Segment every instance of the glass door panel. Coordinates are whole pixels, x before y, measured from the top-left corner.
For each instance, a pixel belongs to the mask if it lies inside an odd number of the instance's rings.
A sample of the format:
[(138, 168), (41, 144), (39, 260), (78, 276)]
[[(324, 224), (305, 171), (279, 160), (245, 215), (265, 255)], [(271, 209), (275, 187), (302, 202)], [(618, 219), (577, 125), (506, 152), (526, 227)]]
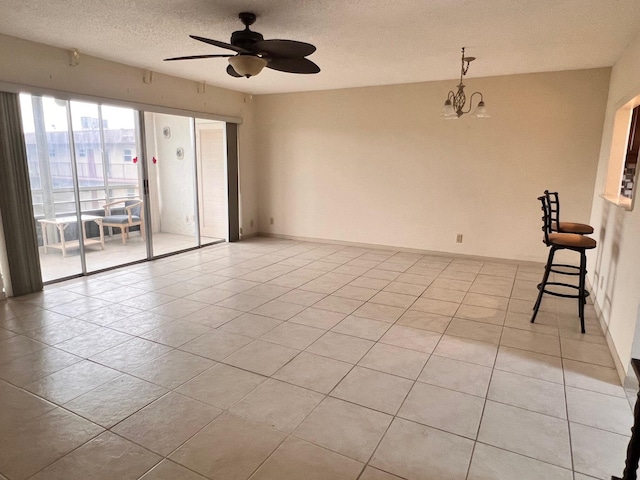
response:
[(87, 232), (86, 265), (89, 272), (116, 266), (147, 258), (146, 242), (143, 237), (143, 208), (140, 195), (140, 165), (137, 161), (138, 155), (137, 111), (131, 109), (83, 102), (71, 101), (71, 110), (82, 215), (89, 218), (99, 217), (85, 223)]
[(152, 247), (154, 256), (163, 255), (198, 246), (197, 204), (196, 200), (194, 139), (193, 119), (189, 117), (146, 112), (144, 116), (147, 171), (148, 175)]
[(32, 199), (37, 232), (43, 281), (49, 281), (81, 274), (82, 268), (79, 246), (81, 226), (76, 208), (76, 191), (74, 187), (74, 169), (68, 121), (68, 102), (58, 99), (20, 94), (20, 100), (31, 187)]
[[(120, 265), (147, 258), (146, 242), (142, 236), (143, 205), (140, 200), (140, 166), (137, 162), (138, 145), (137, 111), (130, 109), (99, 105), (95, 103), (71, 101), (22, 94), (20, 97), (33, 205), (39, 247), (43, 281), (48, 282)], [(105, 206), (118, 202), (109, 212), (116, 220), (107, 223)], [(133, 226), (128, 226), (128, 206), (132, 208)], [(138, 208), (130, 206), (137, 201)], [(121, 234), (124, 227), (127, 235)]]
[(137, 141), (138, 137), (137, 124), (137, 112), (131, 109), (109, 106), (101, 106), (105, 148), (104, 154), (106, 174), (109, 188), (108, 195), (110, 199), (133, 197), (141, 198), (140, 180), (141, 176), (140, 172), (141, 164), (137, 160), (139, 155)]
[(200, 242), (204, 244), (228, 240), (228, 207), (226, 143), (226, 122), (195, 118), (196, 138), (196, 147), (198, 190), (198, 207), (200, 226)]

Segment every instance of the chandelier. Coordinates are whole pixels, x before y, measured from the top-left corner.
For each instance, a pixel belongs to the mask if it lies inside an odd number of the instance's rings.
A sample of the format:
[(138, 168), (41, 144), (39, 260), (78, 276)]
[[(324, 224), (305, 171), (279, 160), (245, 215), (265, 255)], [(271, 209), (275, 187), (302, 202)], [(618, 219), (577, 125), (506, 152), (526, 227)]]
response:
[(469, 98), (468, 110), (464, 109), (467, 99), (464, 90), (463, 78), (468, 71), (470, 62), (476, 59), (473, 57), (464, 57), (465, 48), (463, 46), (462, 51), (461, 69), (460, 82), (457, 86), (457, 92), (449, 91), (448, 95), (442, 110), (441, 116), (445, 118), (454, 120), (465, 114), (469, 113), (471, 110), (474, 96), (479, 95), (480, 100), (475, 110), (472, 115), (479, 118), (491, 118), (487, 112), (482, 93), (478, 92), (474, 92)]

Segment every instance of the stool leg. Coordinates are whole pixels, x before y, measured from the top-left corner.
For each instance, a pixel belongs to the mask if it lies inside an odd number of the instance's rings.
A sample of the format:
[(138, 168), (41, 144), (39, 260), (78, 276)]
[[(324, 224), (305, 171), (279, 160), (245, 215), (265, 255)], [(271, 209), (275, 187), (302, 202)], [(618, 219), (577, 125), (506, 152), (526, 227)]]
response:
[(534, 311), (533, 315), (531, 319), (531, 323), (534, 323), (536, 317), (540, 306), (546, 285), (548, 280), (553, 262), (554, 255), (556, 249), (552, 246), (550, 250), (542, 281), (539, 287), (539, 293), (533, 309)]
[(586, 266), (586, 255), (585, 250), (581, 250), (580, 255), (580, 266), (579, 289), (579, 296), (578, 303), (579, 315), (581, 323), (581, 331), (584, 335), (585, 332), (584, 313), (584, 306), (586, 302), (585, 288)]

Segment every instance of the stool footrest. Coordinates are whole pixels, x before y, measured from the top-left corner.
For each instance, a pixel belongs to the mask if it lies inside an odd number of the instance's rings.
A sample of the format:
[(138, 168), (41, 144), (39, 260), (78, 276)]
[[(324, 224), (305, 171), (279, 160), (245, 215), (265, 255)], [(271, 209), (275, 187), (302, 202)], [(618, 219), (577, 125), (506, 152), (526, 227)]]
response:
[[(579, 276), (580, 274), (580, 267), (578, 266), (566, 264), (552, 264), (550, 269), (550, 273), (551, 272), (564, 275)], [(560, 267), (573, 270), (574, 271), (569, 271), (557, 270), (558, 267)]]
[[(578, 293), (574, 294), (555, 292), (550, 290), (544, 289), (543, 292), (551, 295), (566, 298), (580, 298), (579, 291), (579, 286), (574, 285), (560, 282), (547, 282), (545, 286), (553, 286), (564, 287), (574, 289), (578, 291)], [(584, 289), (584, 298), (588, 297), (590, 294), (589, 290)], [(542, 287), (542, 282), (537, 285), (539, 291)]]

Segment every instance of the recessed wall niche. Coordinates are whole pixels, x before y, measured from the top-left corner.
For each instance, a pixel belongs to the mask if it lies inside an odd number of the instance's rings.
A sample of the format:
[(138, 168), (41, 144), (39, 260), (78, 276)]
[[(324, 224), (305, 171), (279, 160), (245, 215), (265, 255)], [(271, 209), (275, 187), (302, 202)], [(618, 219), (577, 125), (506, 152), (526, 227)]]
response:
[(615, 114), (612, 139), (604, 194), (601, 196), (609, 201), (628, 210), (632, 210), (637, 193), (638, 155), (640, 148), (640, 94), (618, 109)]

